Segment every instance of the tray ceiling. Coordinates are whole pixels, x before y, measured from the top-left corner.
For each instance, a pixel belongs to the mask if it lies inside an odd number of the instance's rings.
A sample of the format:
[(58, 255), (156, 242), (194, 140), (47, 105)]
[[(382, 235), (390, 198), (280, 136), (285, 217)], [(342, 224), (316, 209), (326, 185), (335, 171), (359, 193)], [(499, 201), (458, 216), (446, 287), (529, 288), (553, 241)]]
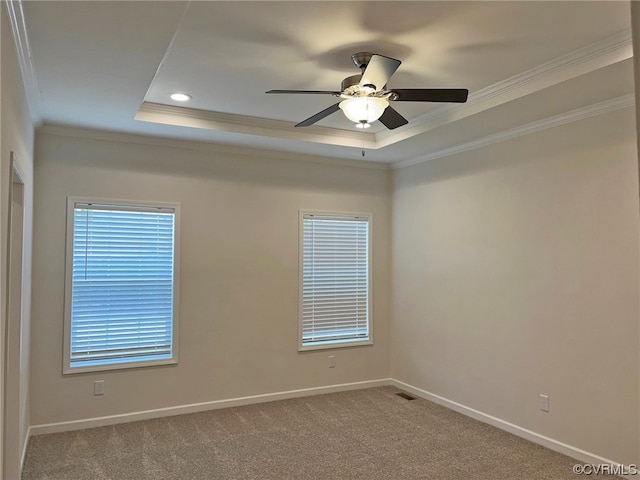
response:
[[(35, 77), (38, 112), (45, 124), (55, 124), (348, 159), (361, 159), (360, 148), (365, 147), (367, 161), (404, 164), (461, 145), (560, 115), (570, 117), (632, 105), (633, 82), (629, 3), (616, 1), (530, 2), (242, 2), (171, 2), (31, 1), (13, 3), (17, 17), (22, 16), (27, 29), (22, 33), (30, 47), (27, 58)], [(309, 128), (293, 128), (294, 124), (335, 103), (334, 97), (317, 95), (264, 95), (269, 89), (304, 89), (339, 90), (341, 79), (358, 73), (349, 56), (359, 51), (371, 51), (403, 60), (389, 84), (389, 88), (469, 88), (468, 104), (397, 103), (393, 106), (411, 122), (391, 132), (377, 122), (367, 132), (358, 131), (339, 111)], [(192, 96), (187, 105), (172, 101), (168, 95), (179, 90)]]

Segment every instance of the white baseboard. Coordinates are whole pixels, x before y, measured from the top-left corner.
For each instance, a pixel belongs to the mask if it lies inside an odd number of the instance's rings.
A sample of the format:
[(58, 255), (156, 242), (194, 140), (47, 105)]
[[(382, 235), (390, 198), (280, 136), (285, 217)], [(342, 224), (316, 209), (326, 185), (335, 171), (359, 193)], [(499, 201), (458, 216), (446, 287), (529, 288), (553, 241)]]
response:
[[(568, 456), (586, 464), (598, 464), (620, 465), (619, 463), (573, 446), (553, 439), (519, 426), (443, 397), (391, 378), (391, 380), (389, 384), (418, 396), (475, 419), (545, 447), (549, 449)], [(625, 475), (622, 477), (633, 479), (639, 477), (635, 476)]]
[(29, 428), (29, 436), (77, 430), (117, 424), (162, 417), (201, 412), (203, 411), (233, 407), (322, 394), (391, 385), (391, 379), (373, 380), (293, 390), (229, 399), (212, 401), (122, 414), (91, 418), (71, 421), (34, 425)]

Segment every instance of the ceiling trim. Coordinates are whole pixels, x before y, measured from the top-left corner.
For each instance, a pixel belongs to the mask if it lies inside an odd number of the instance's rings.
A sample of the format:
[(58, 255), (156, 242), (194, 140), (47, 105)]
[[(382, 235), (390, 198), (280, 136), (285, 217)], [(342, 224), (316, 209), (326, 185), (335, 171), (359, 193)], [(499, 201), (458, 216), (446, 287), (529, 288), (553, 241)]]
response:
[(135, 116), (136, 120), (188, 127), (281, 138), (285, 139), (352, 147), (371, 149), (377, 149), (374, 134), (317, 126), (313, 126), (302, 129), (295, 128), (292, 122), (219, 112), (188, 108), (147, 102), (143, 102)]
[(32, 123), (37, 127), (42, 124), (42, 114), (40, 92), (31, 53), (27, 32), (23, 8), (21, 0), (8, 0), (4, 2), (7, 12), (19, 65), (22, 76), (29, 111)]
[(538, 66), (470, 94), (468, 103), (444, 106), (412, 121), (408, 126), (398, 131), (383, 131), (376, 134), (376, 144), (378, 148), (393, 144), (444, 125), (473, 115), (543, 89), (627, 59), (633, 56), (631, 29), (626, 29), (618, 33), (554, 59)]
[(453, 155), (515, 138), (565, 124), (629, 107), (635, 104), (634, 94), (629, 94), (566, 112), (516, 127), (491, 135), (440, 150), (429, 154), (391, 164), (394, 169), (406, 167)]
[(144, 102), (134, 118), (139, 120), (187, 127), (217, 130), (349, 147), (363, 147), (374, 151), (424, 133), (439, 127), (476, 114), (571, 79), (627, 59), (633, 56), (630, 28), (556, 58), (470, 94), (469, 101), (463, 104), (443, 105), (429, 113), (411, 121), (410, 125), (398, 130), (388, 130), (372, 134), (326, 127), (314, 126), (301, 129), (293, 128), (293, 122), (195, 109)]
[(229, 155), (236, 155), (252, 159), (263, 158), (310, 163), (380, 170), (390, 170), (390, 164), (385, 162), (378, 162), (363, 160), (353, 160), (313, 155), (231, 145), (226, 145), (194, 140), (183, 140), (164, 137), (100, 130), (64, 125), (45, 123), (38, 129), (38, 133), (59, 136), (126, 143), (182, 149)]

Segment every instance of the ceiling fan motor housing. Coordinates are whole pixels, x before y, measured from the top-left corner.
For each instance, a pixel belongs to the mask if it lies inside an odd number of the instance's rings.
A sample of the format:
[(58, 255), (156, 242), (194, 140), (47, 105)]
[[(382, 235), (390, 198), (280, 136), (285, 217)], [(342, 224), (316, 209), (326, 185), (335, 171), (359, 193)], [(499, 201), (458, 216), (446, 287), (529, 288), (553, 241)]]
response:
[(361, 89), (352, 87), (358, 87), (363, 74), (358, 74), (351, 76), (347, 77), (342, 81), (341, 86), (341, 91), (346, 94), (354, 94), (356, 93)]

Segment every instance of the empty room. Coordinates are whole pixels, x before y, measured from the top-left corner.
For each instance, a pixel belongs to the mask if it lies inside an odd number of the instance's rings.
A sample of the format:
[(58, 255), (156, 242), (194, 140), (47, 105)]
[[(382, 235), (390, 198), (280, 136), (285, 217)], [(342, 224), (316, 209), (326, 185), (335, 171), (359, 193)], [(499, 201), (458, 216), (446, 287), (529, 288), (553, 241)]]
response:
[(576, 479), (586, 476), (637, 478), (640, 462), (640, 222), (636, 82), (640, 67), (632, 52), (640, 47), (640, 6), (634, 1), (51, 1), (3, 0), (1, 6), (0, 135), (0, 468), (2, 480), (453, 479)]

